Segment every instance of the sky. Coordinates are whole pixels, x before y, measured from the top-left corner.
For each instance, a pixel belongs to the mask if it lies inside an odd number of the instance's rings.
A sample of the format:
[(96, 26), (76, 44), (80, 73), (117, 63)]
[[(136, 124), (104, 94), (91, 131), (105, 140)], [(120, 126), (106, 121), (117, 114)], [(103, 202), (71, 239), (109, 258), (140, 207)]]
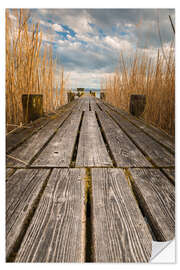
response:
[(39, 23), (43, 41), (42, 46), (51, 44), (53, 49), (53, 54), (57, 59), (57, 71), (62, 65), (69, 76), (69, 86), (73, 88), (81, 87), (90, 88), (100, 88), (100, 83), (103, 78), (113, 73), (118, 65), (119, 58), (122, 51), (127, 59), (132, 57), (136, 49), (141, 52), (145, 50), (152, 58), (157, 55), (157, 51), (161, 46), (158, 30), (159, 26), (163, 47), (168, 48), (174, 37), (169, 18), (170, 14), (175, 24), (175, 13), (174, 9), (30, 9), (30, 23)]

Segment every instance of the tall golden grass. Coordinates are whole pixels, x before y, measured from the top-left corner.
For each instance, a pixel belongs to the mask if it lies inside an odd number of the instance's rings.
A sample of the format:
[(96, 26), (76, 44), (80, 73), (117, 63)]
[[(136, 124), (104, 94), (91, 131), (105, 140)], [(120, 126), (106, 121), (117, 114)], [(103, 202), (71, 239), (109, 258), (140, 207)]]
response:
[(146, 52), (141, 53), (136, 52), (131, 58), (130, 65), (121, 52), (119, 66), (112, 76), (106, 77), (103, 83), (103, 86), (106, 90), (106, 101), (117, 107), (118, 107), (129, 112), (129, 103), (131, 94), (142, 94), (146, 95), (146, 106), (145, 111), (142, 116), (146, 121), (162, 129), (171, 135), (175, 135), (175, 59), (174, 46), (173, 45), (166, 52), (164, 49), (162, 54), (159, 48), (155, 59), (149, 56)]
[(51, 45), (50, 47), (45, 46), (42, 53), (42, 33), (39, 29), (39, 24), (33, 25), (28, 24), (29, 15), (27, 11), (22, 9), (20, 10), (13, 10), (13, 18), (8, 9), (6, 12), (6, 121), (7, 125), (14, 124), (18, 125), (23, 122), (22, 105), (21, 98), (22, 94), (43, 94), (43, 109), (46, 113), (57, 109), (61, 105), (65, 104), (64, 95), (65, 82), (64, 77), (64, 71), (61, 69), (58, 81), (56, 77), (56, 59), (53, 59), (53, 54)]

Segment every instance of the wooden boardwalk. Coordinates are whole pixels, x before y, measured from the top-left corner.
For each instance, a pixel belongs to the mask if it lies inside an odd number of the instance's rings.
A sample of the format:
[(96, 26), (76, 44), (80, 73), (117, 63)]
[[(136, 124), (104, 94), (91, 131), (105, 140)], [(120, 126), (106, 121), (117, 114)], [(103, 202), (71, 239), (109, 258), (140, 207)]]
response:
[(8, 262), (148, 262), (151, 256), (152, 246), (152, 241), (167, 241), (173, 239), (175, 235), (175, 213), (174, 209), (175, 201), (174, 181), (175, 168), (174, 151), (175, 153), (174, 141), (168, 135), (156, 128), (96, 98), (87, 96), (74, 101), (62, 107), (55, 113), (37, 120), (26, 127), (17, 129), (7, 136), (6, 205), (6, 254)]

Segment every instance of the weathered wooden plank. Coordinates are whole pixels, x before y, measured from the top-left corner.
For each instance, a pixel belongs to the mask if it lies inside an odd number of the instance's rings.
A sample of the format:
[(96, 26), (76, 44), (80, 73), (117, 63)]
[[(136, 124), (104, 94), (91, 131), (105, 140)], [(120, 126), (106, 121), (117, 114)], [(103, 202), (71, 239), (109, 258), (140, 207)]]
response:
[[(165, 148), (152, 138), (150, 137), (140, 129), (138, 128), (128, 121), (123, 117), (110, 109), (107, 108), (106, 110), (111, 116), (119, 125), (140, 149), (147, 155), (148, 155), (156, 166), (164, 167), (169, 166), (174, 166), (174, 156)], [(105, 106), (103, 105), (99, 104), (101, 105), (99, 106)]]
[(85, 169), (54, 169), (51, 175), (46, 188), (30, 225), (23, 240), (15, 261), (18, 262), (84, 262), (85, 260), (85, 181), (82, 180), (85, 176)]
[(15, 171), (15, 169), (13, 168), (7, 168), (6, 171), (6, 181), (8, 180), (8, 176), (9, 178)]
[(81, 105), (80, 110), (83, 111), (89, 111), (89, 97), (82, 97), (80, 98), (81, 100)]
[(76, 105), (73, 109), (74, 112), (81, 111), (89, 111), (89, 97), (81, 97), (77, 99), (76, 100)]
[(66, 104), (59, 107), (58, 108), (56, 111), (48, 112), (44, 114), (47, 115), (52, 115), (50, 114), (54, 115), (57, 114), (61, 114), (66, 111), (70, 111), (73, 110), (76, 105), (77, 101), (75, 100), (72, 101)]
[(16, 244), (18, 239), (23, 231), (24, 226), (39, 194), (40, 193), (47, 178), (50, 170), (25, 169), (19, 169), (11, 176), (10, 176), (6, 184), (6, 255), (8, 258)]
[(58, 112), (64, 112), (64, 111), (73, 109), (76, 104), (76, 100), (74, 100), (66, 104), (61, 106), (58, 108)]
[(175, 152), (175, 145), (174, 138), (170, 136), (158, 128), (156, 128), (156, 127), (146, 123), (141, 119), (139, 119), (131, 115), (127, 112), (115, 107), (105, 103), (105, 104), (113, 110), (119, 113), (127, 119), (136, 126), (143, 130), (145, 133), (153, 138), (158, 142), (168, 148), (170, 151)]
[(94, 258), (95, 262), (148, 262), (151, 256), (152, 242), (152, 238), (134, 197), (134, 196), (123, 172), (121, 169), (106, 169), (94, 169), (92, 169), (92, 194), (93, 202), (92, 206), (93, 222), (93, 238)]
[(29, 124), (26, 124), (25, 127), (22, 127), (17, 129), (13, 132), (7, 135), (6, 138), (6, 152), (9, 153), (22, 143), (29, 138), (36, 132), (43, 127), (48, 124), (51, 120), (60, 115), (61, 116), (63, 112), (67, 111), (69, 110), (70, 112), (75, 105), (76, 105), (75, 101), (74, 101), (70, 103), (62, 106), (55, 112), (54, 112), (50, 115), (46, 115), (46, 117), (42, 117), (33, 122)]
[(110, 156), (109, 156), (101, 134), (100, 130), (98, 126), (97, 120), (94, 112), (89, 111), (84, 113), (84, 116), (81, 129), (79, 143), (78, 147), (76, 163), (76, 167), (112, 167), (113, 165)]
[(99, 108), (97, 104), (97, 98), (91, 97), (90, 99), (90, 103), (91, 111), (97, 111), (95, 112), (101, 111)]
[(159, 169), (130, 169), (130, 173), (132, 174), (132, 179), (133, 187), (137, 196), (141, 206), (145, 213), (153, 229), (156, 236), (157, 240), (162, 241), (168, 241), (174, 238), (175, 234), (175, 193), (174, 186), (170, 182)]
[(173, 181), (174, 184), (175, 182), (175, 169), (171, 168), (173, 169), (169, 168), (164, 168), (166, 169), (162, 169), (167, 176)]
[(75, 110), (75, 112), (79, 110), (81, 110), (82, 105), (83, 101), (82, 98), (77, 98), (76, 101), (76, 105), (73, 109), (74, 112)]
[(7, 167), (15, 167), (20, 166), (25, 167), (40, 150), (43, 146), (51, 137), (57, 129), (65, 120), (70, 114), (69, 110), (60, 117), (59, 116), (57, 117), (47, 125), (41, 129), (22, 144), (17, 148), (13, 151), (11, 152), (10, 156), (14, 157), (12, 158), (8, 156), (6, 161)]
[(68, 167), (70, 166), (74, 148), (77, 136), (81, 118), (82, 114), (82, 112), (74, 112), (64, 123), (52, 139), (33, 163), (32, 165), (34, 166), (55, 167)]
[[(107, 104), (104, 103), (104, 101), (102, 101), (101, 99), (96, 99), (96, 102), (97, 103), (101, 111), (106, 112), (107, 108), (111, 109), (111, 108), (109, 108), (109, 106), (107, 106)], [(109, 104), (108, 105), (109, 105)]]
[(50, 121), (50, 118), (46, 118), (42, 117), (43, 118), (38, 119), (30, 124), (27, 124), (26, 127), (21, 127), (17, 129), (13, 132), (7, 135), (6, 138), (6, 152), (9, 153), (16, 147), (27, 139), (32, 136), (32, 134), (36, 132), (44, 126)]
[(74, 108), (73, 107), (73, 111), (77, 111), (80, 110), (82, 103), (82, 99), (81, 98), (77, 98), (76, 100), (76, 104)]
[(152, 167), (152, 165), (145, 157), (136, 146), (126, 135), (120, 128), (105, 112), (99, 111), (97, 114), (103, 130), (107, 141), (111, 150), (113, 156), (115, 160), (118, 167), (141, 167), (145, 166), (148, 167)]

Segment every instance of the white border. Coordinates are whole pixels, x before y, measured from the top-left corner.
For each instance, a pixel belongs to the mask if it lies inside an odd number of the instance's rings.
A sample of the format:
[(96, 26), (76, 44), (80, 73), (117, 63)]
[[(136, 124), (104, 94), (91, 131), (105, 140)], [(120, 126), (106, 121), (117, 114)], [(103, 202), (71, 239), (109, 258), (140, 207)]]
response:
[[(4, 182), (5, 176), (5, 157), (4, 159), (5, 150), (5, 95), (4, 91), (5, 87), (5, 41), (4, 43), (5, 30), (4, 9), (7, 8), (46, 8), (176, 8), (176, 36), (178, 36), (179, 17), (178, 1), (171, 0), (157, 1), (158, 0), (144, 1), (128, 1), (130, 0), (122, 1), (112, 0), (105, 5), (104, 1), (90, 0), (92, 1), (52, 1), (39, 1), (35, 0), (27, 1), (10, 1), (6, 0), (0, 7), (1, 30), (0, 32), (1, 38), (0, 47), (0, 60), (2, 65), (0, 75), (1, 88), (0, 105), (1, 112), (0, 117), (1, 128), (0, 131), (0, 166), (0, 200), (1, 198), (0, 210), (0, 263), (4, 270), (11, 267), (20, 269), (25, 267), (30, 268), (48, 268), (53, 266), (53, 268), (74, 268), (79, 269), (83, 267), (92, 267), (92, 264), (24, 264), (4, 264), (5, 252), (5, 186)], [(177, 268), (179, 264), (178, 256), (176, 256), (176, 263), (169, 266), (168, 264), (159, 265), (151, 264), (93, 264), (93, 268), (99, 267), (115, 269), (131, 269), (132, 266), (135, 270), (145, 266), (148, 267), (153, 267), (153, 270), (162, 266), (164, 270), (170, 267)], [(178, 106), (180, 101), (179, 86), (179, 79), (180, 75), (176, 73), (177, 82), (176, 83), (176, 120), (179, 115), (180, 106)], [(179, 175), (179, 169), (176, 172), (176, 209), (178, 208), (179, 200), (177, 195)], [(176, 165), (178, 165), (179, 157), (179, 144), (177, 139), (176, 141)], [(164, 261), (167, 263), (167, 257), (172, 251), (174, 247), (169, 246), (170, 250), (164, 253)], [(178, 121), (176, 121), (176, 138), (180, 138)], [(176, 211), (176, 228), (179, 228), (179, 218), (178, 211)], [(179, 241), (179, 234), (177, 229), (176, 232), (176, 237)], [(176, 255), (178, 254), (178, 245), (176, 241)], [(176, 42), (176, 47), (179, 49), (178, 38)], [(176, 59), (178, 59), (178, 51), (176, 51)], [(178, 71), (178, 66), (179, 60), (176, 67)]]

